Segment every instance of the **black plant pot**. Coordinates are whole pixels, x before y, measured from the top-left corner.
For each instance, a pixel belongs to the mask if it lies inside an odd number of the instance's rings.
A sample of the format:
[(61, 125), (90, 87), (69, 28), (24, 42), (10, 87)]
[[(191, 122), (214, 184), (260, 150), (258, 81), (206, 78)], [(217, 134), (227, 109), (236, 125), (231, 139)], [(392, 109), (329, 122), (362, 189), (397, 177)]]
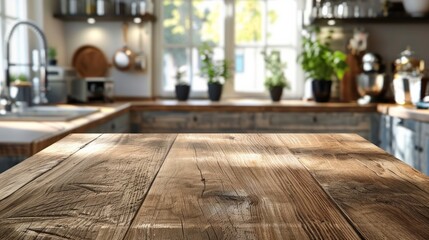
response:
[(329, 81), (323, 80), (313, 80), (312, 83), (312, 89), (314, 97), (316, 102), (328, 102), (330, 99), (332, 82), (330, 79)]
[(188, 85), (184, 85), (180, 84), (182, 85), (176, 85), (175, 87), (175, 91), (177, 100), (181, 101), (185, 101), (188, 100), (190, 91), (190, 86)]
[(219, 101), (221, 97), (223, 86), (222, 84), (216, 83), (209, 83), (208, 85), (208, 89), (209, 99), (212, 101)]
[(277, 102), (280, 101), (283, 91), (283, 87), (281, 87), (275, 86), (277, 87), (273, 87), (269, 89), (270, 95), (273, 102)]
[(55, 59), (49, 59), (48, 61), (50, 66), (56, 66), (57, 64), (57, 60)]

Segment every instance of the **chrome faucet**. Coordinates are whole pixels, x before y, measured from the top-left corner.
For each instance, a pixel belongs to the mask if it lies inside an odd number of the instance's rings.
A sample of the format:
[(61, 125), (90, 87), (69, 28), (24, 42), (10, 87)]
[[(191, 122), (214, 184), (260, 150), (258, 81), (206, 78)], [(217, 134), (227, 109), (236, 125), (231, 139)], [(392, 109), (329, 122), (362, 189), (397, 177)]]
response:
[[(10, 63), (10, 42), (14, 32), (21, 24), (27, 26), (34, 31), (37, 35), (42, 44), (42, 52), (43, 56), (41, 61), (40, 72), (40, 78), (38, 86), (38, 89), (34, 89), (36, 93), (32, 103), (37, 105), (44, 104), (48, 103), (46, 96), (48, 84), (47, 73), (48, 54), (47, 43), (46, 37), (42, 30), (34, 23), (29, 21), (19, 21), (12, 27), (10, 32), (7, 38), (6, 49), (6, 58), (7, 62), (6, 75), (5, 82), (6, 80), (6, 85), (2, 92), (0, 99), (0, 104), (6, 105), (2, 107), (7, 112), (13, 111), (12, 110), (14, 103), (10, 96), (10, 88), (11, 84), (10, 73), (10, 66), (18, 66), (23, 65), (18, 63)], [(30, 66), (32, 64), (22, 64)]]

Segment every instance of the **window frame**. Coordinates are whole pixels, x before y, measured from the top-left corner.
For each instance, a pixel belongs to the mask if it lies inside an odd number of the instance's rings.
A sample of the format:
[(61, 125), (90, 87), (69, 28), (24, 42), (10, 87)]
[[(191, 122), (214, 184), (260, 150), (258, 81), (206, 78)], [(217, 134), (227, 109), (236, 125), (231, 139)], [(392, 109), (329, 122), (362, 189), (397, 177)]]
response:
[[(297, 13), (297, 33), (296, 46), (285, 44), (268, 44), (264, 35), (263, 40), (263, 45), (259, 44), (237, 45), (235, 41), (235, 4), (236, 0), (218, 0), (223, 2), (225, 6), (224, 27), (224, 46), (218, 46), (224, 49), (224, 53), (225, 59), (235, 62), (235, 50), (241, 47), (245, 47), (269, 49), (277, 48), (284, 49), (295, 49), (298, 54), (301, 44), (299, 34), (302, 30), (303, 22), (303, 11), (299, 6), (299, 0), (295, 0), (298, 6)], [(155, 29), (154, 42), (160, 44), (155, 44), (154, 55), (155, 66), (154, 73), (154, 96), (164, 98), (175, 98), (175, 91), (168, 91), (164, 90), (163, 67), (163, 55), (165, 47), (163, 36), (163, 4), (164, 0), (157, 1), (156, 12), (160, 22)], [(264, 99), (269, 98), (268, 90), (261, 92), (245, 92), (235, 91), (234, 86), (234, 71), (230, 78), (224, 85), (223, 98), (259, 98)], [(295, 91), (284, 89), (283, 99), (296, 99), (302, 97), (304, 89), (304, 74), (301, 68), (297, 64), (295, 85), (296, 87)], [(193, 61), (192, 51), (193, 43), (187, 44), (173, 44), (169, 47), (183, 47), (190, 51), (190, 61)], [(207, 98), (207, 91), (191, 91), (190, 98)], [(193, 30), (190, 26), (189, 33), (189, 37), (193, 35)], [(193, 0), (182, 0), (191, 3)], [(190, 24), (192, 24), (192, 17), (190, 17), (191, 21)], [(264, 24), (269, 24), (266, 20)]]
[[(11, 16), (6, 13), (6, 0), (0, 0), (0, 43), (2, 47), (0, 53), (2, 57), (0, 61), (1, 72), (4, 73), (7, 67), (6, 55), (7, 47), (6, 48), (7, 38), (11, 29), (6, 28), (8, 27), (7, 23), (8, 21), (12, 22), (16, 22), (20, 20), (24, 20), (28, 18), (28, 4), (26, 0), (20, 0), (15, 3), (20, 5), (16, 7), (22, 12), (17, 16)], [(28, 53), (28, 47), (27, 41), (28, 37), (26, 32), (20, 40), (20, 46), (22, 46), (21, 54), (20, 54), (19, 58), (23, 58), (23, 61), (28, 61), (30, 56), (22, 53)], [(0, 83), (5, 84), (5, 74), (0, 74)]]

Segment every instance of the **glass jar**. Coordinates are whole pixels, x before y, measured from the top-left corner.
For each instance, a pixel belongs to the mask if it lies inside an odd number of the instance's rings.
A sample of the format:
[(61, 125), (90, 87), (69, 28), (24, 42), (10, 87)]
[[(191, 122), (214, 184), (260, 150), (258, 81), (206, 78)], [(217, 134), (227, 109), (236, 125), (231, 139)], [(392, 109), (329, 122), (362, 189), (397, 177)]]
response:
[(74, 15), (78, 14), (79, 5), (79, 1), (77, 0), (69, 0), (68, 3), (69, 3), (68, 6), (68, 12), (70, 15)]
[(61, 0), (60, 3), (60, 13), (63, 15), (67, 15), (68, 13), (68, 1), (66, 0)]
[(96, 7), (96, 14), (100, 16), (103, 16), (108, 14), (109, 6), (109, 5), (108, 1), (104, 0), (97, 0)]
[(114, 14), (117, 15), (126, 15), (126, 3), (122, 0), (115, 0), (114, 3)]
[(96, 10), (96, 4), (95, 0), (85, 0), (85, 11), (86, 15), (91, 15), (95, 14)]

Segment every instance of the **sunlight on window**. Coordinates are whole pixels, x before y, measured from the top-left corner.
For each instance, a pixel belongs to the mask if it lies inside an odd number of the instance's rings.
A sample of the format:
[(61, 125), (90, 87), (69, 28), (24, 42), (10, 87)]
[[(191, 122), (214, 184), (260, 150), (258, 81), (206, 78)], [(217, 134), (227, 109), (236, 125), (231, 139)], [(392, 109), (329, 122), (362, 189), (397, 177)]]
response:
[[(27, 13), (27, 7), (26, 0), (2, 0), (0, 3), (0, 22), (1, 26), (0, 37), (2, 46), (6, 45), (6, 39), (12, 26), (17, 22), (15, 21), (26, 19)], [(11, 62), (19, 62), (23, 63), (28, 62), (29, 55), (28, 48), (28, 32), (23, 29), (18, 29), (12, 38), (10, 48), (10, 52)], [(10, 70), (14, 74), (18, 74), (22, 73), (28, 75), (31, 70), (27, 67), (15, 67)], [(5, 58), (3, 57), (0, 60), (0, 64), (2, 72), (4, 72), (5, 62)], [(6, 56), (5, 48), (3, 46), (0, 51), (1, 56)], [(4, 74), (0, 74), (0, 79), (2, 83), (5, 78)]]
[(264, 93), (265, 68), (261, 53), (264, 49), (275, 49), (280, 51), (283, 59), (287, 62), (288, 66), (285, 70), (286, 76), (292, 87), (292, 91), (296, 89), (296, 80), (297, 76), (296, 71), (297, 67), (296, 60), (296, 54), (298, 34), (297, 27), (298, 22), (297, 7), (296, 1), (292, 0), (287, 1), (277, 0), (264, 0), (259, 1), (249, 0), (237, 0), (235, 16), (235, 70), (234, 89), (236, 92), (253, 93)]
[(200, 60), (197, 49), (202, 42), (208, 41), (215, 49), (215, 59), (221, 59), (225, 58), (225, 41), (236, 44), (231, 46), (235, 56), (233, 69), (235, 73), (232, 86), (234, 93), (262, 94), (266, 91), (264, 87), (265, 69), (263, 58), (261, 54), (262, 50), (275, 49), (280, 50), (283, 60), (287, 61), (288, 67), (285, 71), (293, 92), (296, 88), (297, 76), (297, 68), (296, 59), (298, 46), (298, 31), (299, 19), (296, 0), (237, 0), (233, 1), (235, 11), (230, 13), (233, 17), (235, 24), (232, 29), (225, 25), (226, 5), (224, 0), (164, 0), (162, 11), (162, 27), (161, 32), (163, 59), (162, 75), (163, 79), (162, 90), (165, 94), (174, 90), (175, 81), (173, 76), (177, 68), (185, 66), (188, 70), (187, 80), (191, 83), (193, 92), (202, 92), (207, 90), (207, 81), (199, 74)]

